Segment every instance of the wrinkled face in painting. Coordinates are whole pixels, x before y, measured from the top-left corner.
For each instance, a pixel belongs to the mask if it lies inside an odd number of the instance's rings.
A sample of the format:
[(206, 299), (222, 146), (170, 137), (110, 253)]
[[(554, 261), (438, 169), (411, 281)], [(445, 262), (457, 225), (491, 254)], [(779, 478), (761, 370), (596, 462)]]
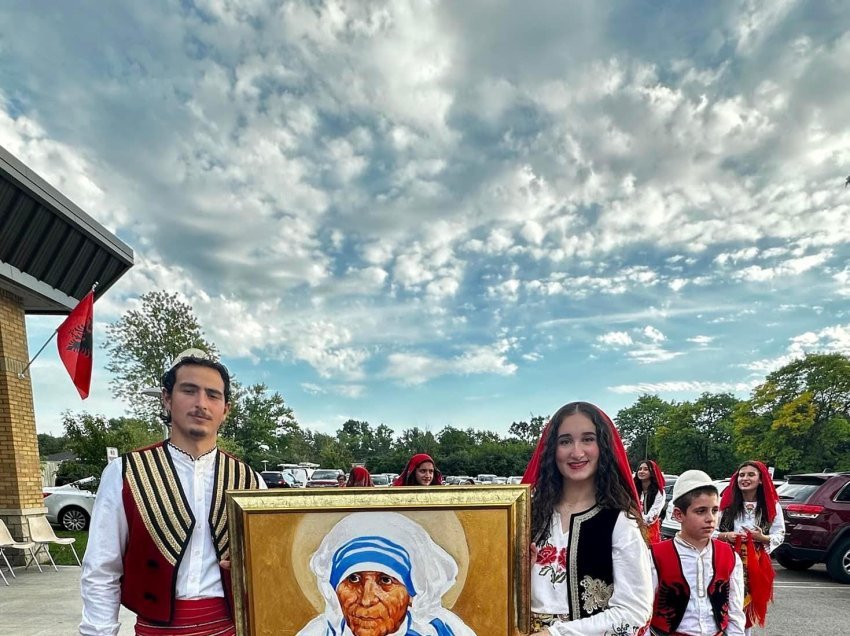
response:
[(352, 573), (340, 582), (336, 591), (346, 622), (355, 636), (385, 636), (399, 630), (410, 603), (410, 596), (404, 584), (391, 575), (377, 571), (361, 571)]
[(434, 478), (435, 468), (434, 463), (427, 461), (420, 463), (415, 470), (414, 475), (417, 484), (421, 486), (427, 486), (431, 484)]

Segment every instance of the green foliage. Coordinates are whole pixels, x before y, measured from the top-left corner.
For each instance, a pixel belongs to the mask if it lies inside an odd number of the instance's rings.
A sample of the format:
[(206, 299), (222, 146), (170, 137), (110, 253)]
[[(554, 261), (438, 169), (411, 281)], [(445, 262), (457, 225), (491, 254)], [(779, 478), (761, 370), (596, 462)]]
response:
[(225, 449), (240, 457), (252, 466), (261, 467), (263, 459), (274, 465), (282, 461), (281, 456), (288, 439), (288, 435), (298, 430), (298, 425), (293, 416), (291, 408), (286, 405), (283, 397), (277, 392), (271, 393), (265, 384), (260, 383), (244, 388), (236, 382), (232, 382), (231, 411), (220, 432), (220, 439), (232, 445)]
[(155, 420), (160, 406), (156, 400), (140, 394), (144, 388), (159, 387), (161, 376), (175, 357), (187, 348), (200, 348), (215, 356), (217, 352), (215, 346), (204, 338), (202, 329), (190, 305), (180, 300), (176, 293), (172, 294), (162, 291), (153, 291), (141, 296), (138, 309), (128, 310), (118, 321), (107, 326), (107, 337), (103, 345), (110, 355), (106, 368), (114, 377), (111, 381), (113, 395), (126, 401), (130, 406), (131, 413), (142, 419)]
[(106, 447), (115, 447), (121, 453), (148, 445), (162, 439), (162, 431), (160, 427), (141, 420), (130, 418), (120, 418), (108, 419), (103, 416), (84, 413), (74, 415), (67, 411), (63, 415), (63, 425), (65, 429), (68, 449), (74, 452), (80, 463), (98, 467), (97, 476), (107, 464)]
[(634, 405), (620, 410), (615, 417), (615, 422), (627, 451), (630, 462), (635, 467), (642, 459), (659, 459), (659, 451), (657, 441), (657, 434), (660, 427), (668, 423), (668, 419), (675, 405), (667, 402), (655, 395), (644, 394), (640, 396)]
[(775, 466), (780, 473), (846, 469), (850, 463), (850, 359), (842, 354), (810, 354), (801, 359), (795, 360), (767, 376), (765, 382), (755, 388), (750, 399), (735, 410), (733, 431), (735, 448), (740, 458), (757, 458)]
[(60, 463), (56, 472), (55, 481), (55, 486), (60, 486), (88, 477), (94, 477), (99, 478), (104, 466), (89, 464), (71, 460)]
[(67, 438), (64, 436), (54, 437), (53, 435), (41, 433), (37, 435), (39, 451), (39, 454), (42, 459), (50, 455), (64, 452), (66, 450), (67, 442)]

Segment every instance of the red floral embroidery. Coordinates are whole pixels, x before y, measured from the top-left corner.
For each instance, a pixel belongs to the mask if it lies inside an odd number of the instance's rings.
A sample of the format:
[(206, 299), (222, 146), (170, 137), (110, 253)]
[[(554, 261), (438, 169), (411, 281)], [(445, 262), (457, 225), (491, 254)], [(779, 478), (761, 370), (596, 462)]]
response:
[(539, 571), (538, 575), (550, 578), (553, 585), (560, 583), (566, 580), (566, 549), (561, 547), (560, 551), (557, 547), (547, 543), (538, 550), (536, 564), (542, 566)]
[(558, 550), (553, 546), (549, 545), (545, 545), (539, 549), (537, 556), (536, 563), (540, 565), (548, 565), (553, 563), (558, 555)]

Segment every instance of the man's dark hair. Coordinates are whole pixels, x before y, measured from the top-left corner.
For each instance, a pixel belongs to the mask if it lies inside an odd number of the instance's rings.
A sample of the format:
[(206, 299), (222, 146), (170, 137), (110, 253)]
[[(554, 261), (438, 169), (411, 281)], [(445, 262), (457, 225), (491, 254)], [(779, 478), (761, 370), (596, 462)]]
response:
[(674, 507), (679, 509), (685, 514), (695, 498), (704, 494), (710, 494), (719, 495), (717, 487), (713, 485), (706, 485), (694, 489), (680, 496), (673, 503)]
[[(167, 371), (163, 375), (161, 379), (161, 388), (170, 396), (173, 391), (176, 380), (177, 370), (183, 366), (192, 365), (201, 366), (214, 369), (220, 374), (224, 384), (224, 398), (225, 404), (229, 404), (231, 397), (231, 385), (229, 373), (227, 369), (222, 363), (212, 359), (193, 356), (188, 356), (181, 359)], [(170, 424), (171, 420), (171, 413), (164, 408), (160, 417), (166, 424)]]

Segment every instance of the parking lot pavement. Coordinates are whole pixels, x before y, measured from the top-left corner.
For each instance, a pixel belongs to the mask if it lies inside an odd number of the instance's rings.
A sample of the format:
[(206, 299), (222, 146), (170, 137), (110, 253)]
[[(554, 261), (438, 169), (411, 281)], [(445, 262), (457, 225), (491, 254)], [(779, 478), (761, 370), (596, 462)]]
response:
[[(76, 566), (59, 566), (59, 572), (54, 571), (50, 566), (43, 566), (43, 574), (33, 567), (28, 570), (16, 568), (17, 578), (12, 578), (4, 564), (4, 571), (10, 586), (5, 586), (0, 579), (0, 634), (7, 636), (77, 636), (81, 613), (80, 586), (80, 568)], [(122, 624), (119, 634), (123, 636), (132, 636), (135, 615), (122, 607), (119, 618)]]

